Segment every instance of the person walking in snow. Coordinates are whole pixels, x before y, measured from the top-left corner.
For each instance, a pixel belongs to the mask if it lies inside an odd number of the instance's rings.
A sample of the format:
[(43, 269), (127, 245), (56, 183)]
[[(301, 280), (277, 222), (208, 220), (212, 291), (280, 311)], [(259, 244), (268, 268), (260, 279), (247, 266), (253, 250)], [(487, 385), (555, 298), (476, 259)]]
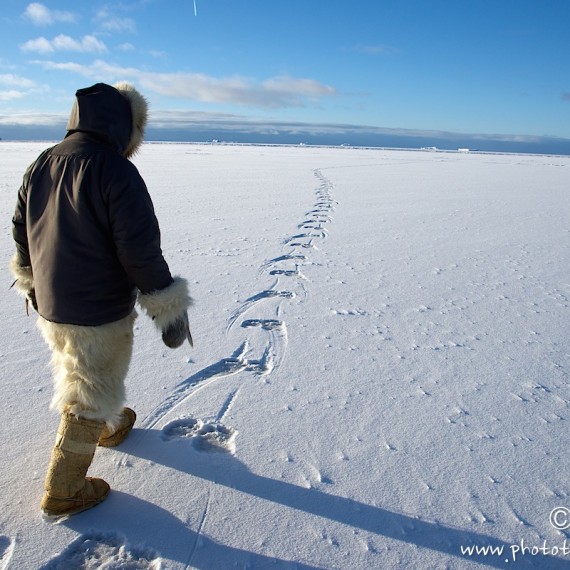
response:
[(136, 419), (135, 411), (125, 407), (125, 381), (132, 353), (136, 301), (153, 320), (168, 348), (178, 348), (186, 339), (192, 344), (187, 313), (191, 301), (186, 280), (171, 274), (161, 250), (159, 226), (146, 185), (130, 159), (142, 144), (147, 118), (147, 100), (130, 84), (122, 82), (112, 86), (101, 83), (77, 91), (64, 140), (43, 152), (24, 174), (13, 219), (13, 233), (16, 251), (10, 262), (16, 289), (39, 314), (38, 326), (51, 351), (54, 370), (54, 393), (51, 406), (62, 415), (46, 478), (41, 508), (46, 516), (70, 515), (94, 506), (106, 498), (111, 488), (103, 479), (85, 477), (97, 446), (115, 447), (127, 437)]

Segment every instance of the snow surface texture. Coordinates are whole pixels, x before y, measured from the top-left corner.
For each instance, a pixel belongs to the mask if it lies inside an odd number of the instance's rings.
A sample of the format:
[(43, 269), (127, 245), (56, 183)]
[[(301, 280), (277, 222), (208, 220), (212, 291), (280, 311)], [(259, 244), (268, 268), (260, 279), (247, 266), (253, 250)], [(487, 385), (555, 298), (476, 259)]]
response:
[[(0, 569), (202, 569), (257, 568), (286, 569), (569, 568), (570, 554), (562, 553), (569, 529), (558, 530), (549, 522), (552, 509), (561, 508), (555, 522), (564, 523), (569, 498), (569, 247), (570, 157), (437, 153), (386, 150), (171, 144), (146, 144), (135, 161), (149, 187), (162, 228), (164, 253), (173, 271), (188, 278), (196, 303), (189, 316), (196, 349), (167, 350), (147, 318), (139, 317), (128, 383), (129, 404), (137, 410), (139, 422), (128, 440), (117, 449), (98, 449), (90, 473), (107, 479), (114, 491), (102, 505), (54, 525), (41, 519), (39, 507), (45, 473), (59, 418), (47, 410), (51, 393), (49, 354), (21, 300), (9, 287), (8, 261), (13, 251), (9, 225), (23, 171), (46, 144), (2, 142), (0, 184), (3, 222), (1, 396), (6, 414), (2, 423)], [(494, 548), (476, 554), (475, 547)]]

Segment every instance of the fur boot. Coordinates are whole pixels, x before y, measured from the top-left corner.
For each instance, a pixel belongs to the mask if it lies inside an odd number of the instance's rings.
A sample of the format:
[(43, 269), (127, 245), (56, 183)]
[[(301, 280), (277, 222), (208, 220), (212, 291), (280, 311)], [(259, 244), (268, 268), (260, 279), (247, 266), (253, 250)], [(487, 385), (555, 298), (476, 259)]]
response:
[(120, 422), (114, 429), (110, 429), (106, 424), (99, 438), (98, 445), (104, 447), (115, 447), (124, 441), (130, 432), (136, 420), (136, 413), (131, 408), (125, 407), (123, 410)]
[(45, 482), (45, 493), (41, 503), (41, 509), (46, 516), (55, 517), (71, 515), (90, 508), (98, 504), (106, 498), (110, 490), (109, 485), (101, 479), (86, 477), (87, 471), (93, 459), (99, 438), (105, 426), (103, 422), (79, 418), (65, 411), (62, 415)]

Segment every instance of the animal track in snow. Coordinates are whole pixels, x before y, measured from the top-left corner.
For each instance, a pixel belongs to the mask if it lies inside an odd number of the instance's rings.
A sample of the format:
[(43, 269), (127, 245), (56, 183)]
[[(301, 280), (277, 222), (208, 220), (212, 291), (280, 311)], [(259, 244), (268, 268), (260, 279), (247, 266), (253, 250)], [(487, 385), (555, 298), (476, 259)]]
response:
[(287, 277), (296, 276), (301, 276), (301, 274), (298, 268), (294, 268), (296, 269), (289, 270), (277, 269), (269, 271), (270, 275), (283, 275)]
[(235, 454), (235, 439), (238, 432), (232, 428), (216, 422), (205, 422), (199, 419), (187, 418), (181, 418), (171, 422), (163, 428), (161, 436), (163, 440), (168, 441), (176, 439), (189, 439), (196, 450), (205, 452), (220, 451), (225, 451)]
[[(287, 328), (284, 321), (273, 318), (252, 318), (241, 321), (241, 329), (258, 328), (269, 335), (266, 345), (252, 347), (262, 354), (257, 358), (245, 357), (252, 349), (251, 343), (259, 340), (259, 335), (244, 340), (232, 355), (204, 368), (178, 384), (171, 392), (151, 413), (143, 423), (144, 427), (153, 427), (163, 418), (195, 393), (215, 381), (244, 372), (253, 373), (260, 376), (267, 376), (277, 369), (284, 357), (287, 346)], [(309, 260), (306, 255), (293, 251), (287, 254), (276, 257), (262, 264), (262, 269), (270, 269), (269, 274), (278, 277), (273, 286), (248, 298), (230, 315), (226, 329), (226, 335), (243, 315), (264, 300), (277, 300), (277, 307), (273, 303), (274, 314), (279, 314), (280, 303), (284, 299), (293, 299), (296, 295), (292, 290), (276, 290), (280, 277), (297, 278), (300, 288), (305, 289), (301, 280), (306, 280), (299, 267)], [(314, 248), (313, 241), (327, 238), (327, 231), (323, 226), (331, 220), (329, 214), (334, 208), (330, 192), (332, 186), (319, 170), (315, 170), (315, 176), (322, 182), (316, 191), (317, 199), (311, 211), (306, 214), (306, 219), (298, 226), (311, 231), (291, 235), (282, 243), (292, 248)], [(192, 424), (189, 428), (192, 437), (203, 436), (206, 440), (217, 439), (216, 432), (231, 439), (231, 435), (215, 427), (206, 433), (195, 433), (191, 430), (211, 429), (204, 425)], [(217, 418), (221, 419), (233, 403), (239, 392), (234, 386)], [(294, 269), (277, 265), (292, 260), (295, 264)]]
[[(277, 263), (294, 260), (298, 260), (303, 261), (307, 260), (307, 256), (300, 254), (285, 254), (270, 260), (266, 262), (261, 266), (261, 271)], [(286, 239), (284, 243), (288, 243)]]
[(198, 390), (208, 385), (215, 380), (236, 374), (242, 371), (252, 371), (262, 374), (268, 374), (273, 368), (273, 354), (268, 346), (259, 360), (247, 359), (246, 355), (249, 350), (249, 341), (244, 341), (238, 348), (231, 357), (223, 359), (205, 368), (178, 384), (165, 400), (163, 400), (147, 418), (144, 423), (145, 427), (149, 428), (155, 425), (167, 414)]
[(306, 221), (298, 225), (298, 229), (314, 230), (318, 232), (316, 233), (302, 234), (296, 237), (305, 237), (326, 238), (327, 234), (322, 222), (313, 220), (308, 222)]
[(364, 310), (360, 309), (331, 309), (332, 314), (343, 316), (367, 316), (368, 313)]
[(269, 290), (265, 290), (247, 299), (237, 310), (233, 312), (228, 321), (228, 325), (226, 329), (226, 335), (235, 323), (239, 317), (258, 303), (266, 299), (277, 298), (295, 298), (295, 293), (288, 291), (276, 291), (271, 289)]
[[(296, 234), (288, 237), (283, 240), (283, 244), (288, 245), (294, 240), (298, 239), (307, 238), (320, 237), (318, 234), (302, 233), (300, 234)], [(287, 255), (289, 256), (282, 256), (276, 260), (282, 260), (286, 258), (291, 260), (297, 256)], [(306, 259), (306, 256), (300, 256), (305, 259)]]
[(249, 319), (242, 322), (241, 326), (244, 328), (256, 327), (260, 327), (265, 330), (283, 329), (284, 325), (282, 321), (275, 319)]
[(132, 570), (161, 570), (161, 560), (154, 551), (141, 547), (132, 547), (128, 545), (123, 537), (114, 533), (91, 532), (80, 536), (73, 542), (60, 554), (45, 565), (42, 570), (66, 570), (73, 569), (94, 570), (102, 568), (117, 569), (122, 568)]
[[(273, 288), (279, 283), (280, 276), (291, 279), (297, 278), (297, 282), (305, 290), (302, 280), (307, 280), (299, 268), (309, 262), (308, 255), (294, 251), (287, 254), (281, 255), (263, 263), (260, 271), (269, 270), (269, 275), (276, 276), (277, 280), (271, 289), (267, 289), (249, 298), (229, 316), (226, 335), (244, 314), (262, 301), (269, 299), (276, 299), (279, 303), (286, 298), (293, 298), (297, 295), (292, 291), (277, 291)], [(329, 193), (333, 185), (322, 175), (321, 170), (314, 170), (315, 175), (320, 181), (320, 186), (316, 191), (317, 199), (311, 210), (305, 214), (305, 218), (297, 227), (308, 231), (292, 234), (284, 239), (282, 243), (292, 248), (315, 248), (314, 241), (320, 239), (326, 239), (328, 235), (325, 225), (332, 221), (329, 214), (334, 208), (334, 201)], [(287, 330), (285, 322), (274, 318), (252, 318), (241, 321), (241, 328), (246, 329), (257, 327), (269, 333), (269, 341), (265, 348), (262, 358), (258, 362), (250, 359), (244, 368), (266, 375), (276, 370), (284, 356), (287, 345)], [(279, 315), (280, 305), (274, 306), (275, 314)], [(280, 266), (286, 262), (294, 262), (294, 269), (291, 265)]]
[(314, 222), (316, 221), (322, 223), (327, 222), (331, 222), (332, 218), (328, 215), (327, 210), (328, 209), (324, 209), (322, 210), (314, 210), (310, 212), (306, 213), (309, 215), (312, 214), (312, 219), (306, 221), (310, 222)]

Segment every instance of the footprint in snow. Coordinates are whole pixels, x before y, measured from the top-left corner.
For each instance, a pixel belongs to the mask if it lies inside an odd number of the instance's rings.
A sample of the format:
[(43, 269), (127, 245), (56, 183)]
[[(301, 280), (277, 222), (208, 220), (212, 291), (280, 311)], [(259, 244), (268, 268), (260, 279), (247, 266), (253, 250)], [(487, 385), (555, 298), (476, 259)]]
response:
[(235, 439), (238, 432), (232, 428), (224, 426), (220, 423), (210, 422), (205, 422), (199, 419), (187, 418), (180, 418), (169, 423), (162, 430), (161, 436), (164, 441), (179, 440), (189, 440), (194, 448), (199, 451), (206, 452), (224, 451), (229, 452), (233, 455), (235, 452)]
[(8, 568), (11, 559), (14, 551), (15, 543), (13, 540), (6, 536), (0, 534), (0, 570), (4, 570)]
[(101, 568), (123, 568), (131, 570), (161, 570), (161, 560), (153, 550), (139, 547), (132, 547), (128, 545), (123, 537), (114, 533), (91, 532), (80, 536), (66, 548), (63, 552), (43, 566), (41, 570), (68, 570), (74, 568), (88, 570), (95, 570)]

